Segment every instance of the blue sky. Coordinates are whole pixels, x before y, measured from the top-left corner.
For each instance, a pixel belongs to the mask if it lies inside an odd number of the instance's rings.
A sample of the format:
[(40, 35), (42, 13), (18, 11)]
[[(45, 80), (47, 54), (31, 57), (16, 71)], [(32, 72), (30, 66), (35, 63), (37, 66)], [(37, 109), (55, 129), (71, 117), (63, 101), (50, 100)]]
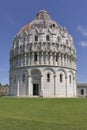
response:
[(70, 34), (72, 35), (74, 39), (74, 43), (77, 51), (77, 82), (87, 82), (87, 58), (86, 60), (87, 54), (87, 0), (0, 0), (0, 82), (3, 84), (9, 83), (9, 58), (10, 48), (14, 37), (21, 28), (21, 27), (30, 22), (33, 20), (37, 12), (38, 12), (43, 9), (48, 11), (50, 14), (53, 20), (57, 21), (60, 25), (65, 26)]

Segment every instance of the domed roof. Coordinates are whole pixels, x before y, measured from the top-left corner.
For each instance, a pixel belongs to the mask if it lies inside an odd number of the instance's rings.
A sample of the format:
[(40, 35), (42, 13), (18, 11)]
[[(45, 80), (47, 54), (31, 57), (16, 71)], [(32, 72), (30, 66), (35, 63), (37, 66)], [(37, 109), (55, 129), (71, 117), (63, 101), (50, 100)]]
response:
[[(42, 27), (46, 27), (48, 26), (49, 23), (49, 25), (54, 21), (52, 21), (50, 16), (48, 12), (44, 10), (42, 10), (38, 12), (35, 17), (35, 20), (34, 20), (23, 27), (22, 28), (19, 32), (20, 33), (22, 33), (28, 30), (34, 26), (35, 28), (37, 26), (41, 27), (42, 24)], [(47, 25), (47, 26), (46, 26), (46, 25)]]
[[(40, 10), (42, 11), (39, 11), (36, 15), (34, 20), (27, 24), (25, 26), (21, 28), (13, 42), (14, 46), (18, 46), (19, 44), (19, 46), (26, 43), (35, 43), (35, 35), (39, 36), (38, 37), (38, 43), (42, 42), (41, 43), (47, 42), (46, 40), (46, 36), (49, 35), (50, 39), (49, 37), (49, 42), (51, 43), (55, 43), (56, 45), (56, 43), (60, 44), (60, 46), (64, 45), (62, 46), (72, 47), (70, 48), (75, 49), (72, 36), (69, 34), (65, 27), (63, 27), (53, 20), (51, 18), (48, 12), (44, 10)], [(62, 42), (57, 41), (59, 40)]]

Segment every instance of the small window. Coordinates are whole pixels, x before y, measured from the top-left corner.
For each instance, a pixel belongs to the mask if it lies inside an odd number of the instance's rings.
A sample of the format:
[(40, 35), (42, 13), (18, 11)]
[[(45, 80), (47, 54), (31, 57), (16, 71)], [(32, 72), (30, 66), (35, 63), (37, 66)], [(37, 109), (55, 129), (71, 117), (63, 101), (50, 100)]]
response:
[(22, 45), (21, 44), (20, 49), (22, 49)]
[(58, 42), (62, 41), (61, 40), (60, 36), (58, 36)]
[(54, 29), (55, 28), (55, 24), (53, 24)]
[(55, 24), (51, 24), (50, 27), (51, 28), (55, 28)]
[(71, 75), (69, 75), (69, 81), (71, 84)]
[(23, 82), (25, 82), (25, 74), (23, 74)]
[(47, 41), (49, 41), (49, 35), (47, 35), (46, 38)]
[(58, 54), (56, 54), (56, 63), (58, 60)]
[(50, 74), (47, 74), (47, 82), (50, 82)]
[(37, 53), (34, 53), (34, 61), (37, 61)]
[(60, 74), (60, 81), (62, 84), (63, 80), (63, 76), (64, 75)]
[(38, 36), (36, 34), (35, 39), (35, 41), (38, 41)]
[(66, 38), (66, 43), (68, 43), (68, 40)]
[(84, 95), (84, 90), (82, 88), (81, 93), (81, 95)]
[(29, 46), (29, 50), (32, 50), (32, 43), (30, 43)]

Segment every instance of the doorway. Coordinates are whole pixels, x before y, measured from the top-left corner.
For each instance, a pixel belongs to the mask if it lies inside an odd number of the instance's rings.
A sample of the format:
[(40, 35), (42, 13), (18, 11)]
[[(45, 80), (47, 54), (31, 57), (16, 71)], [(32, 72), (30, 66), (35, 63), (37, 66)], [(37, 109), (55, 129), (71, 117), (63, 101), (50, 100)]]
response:
[(39, 95), (39, 84), (33, 84), (33, 95)]

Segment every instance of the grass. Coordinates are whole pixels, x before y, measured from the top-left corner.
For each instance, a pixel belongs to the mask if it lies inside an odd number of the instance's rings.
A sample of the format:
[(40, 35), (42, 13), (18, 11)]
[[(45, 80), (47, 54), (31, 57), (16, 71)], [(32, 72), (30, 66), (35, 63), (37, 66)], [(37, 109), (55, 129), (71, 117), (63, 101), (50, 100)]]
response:
[(54, 99), (32, 98), (0, 98), (0, 130), (87, 130), (87, 100), (86, 98), (68, 99), (60, 98), (62, 99)]

